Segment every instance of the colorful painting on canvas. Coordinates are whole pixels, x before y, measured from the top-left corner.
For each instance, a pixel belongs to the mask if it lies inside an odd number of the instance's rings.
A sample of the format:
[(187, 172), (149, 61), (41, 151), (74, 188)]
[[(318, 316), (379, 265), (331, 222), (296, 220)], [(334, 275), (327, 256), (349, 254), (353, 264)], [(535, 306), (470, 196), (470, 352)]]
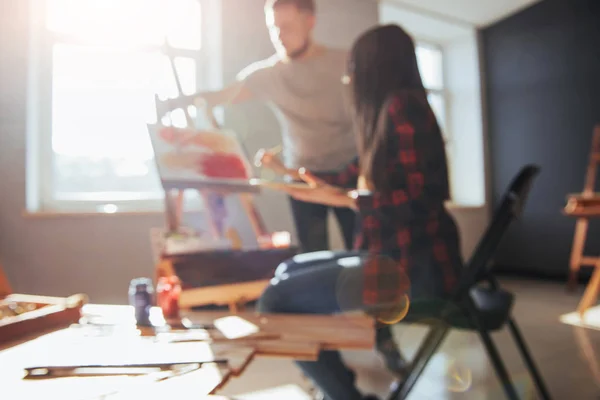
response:
[(233, 184), (250, 186), (249, 182), (253, 176), (253, 171), (240, 143), (233, 133), (220, 130), (201, 130), (158, 125), (150, 125), (148, 126), (159, 174), (165, 188), (182, 186), (192, 188), (206, 184)]

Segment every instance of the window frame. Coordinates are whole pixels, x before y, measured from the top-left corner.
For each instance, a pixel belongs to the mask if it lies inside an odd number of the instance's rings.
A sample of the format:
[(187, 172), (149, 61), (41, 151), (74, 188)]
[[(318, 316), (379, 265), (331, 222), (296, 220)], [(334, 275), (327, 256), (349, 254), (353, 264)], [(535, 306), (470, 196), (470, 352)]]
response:
[(436, 114), (436, 118), (440, 127), (445, 146), (448, 171), (448, 177), (450, 181), (450, 196), (452, 200), (454, 198), (452, 181), (454, 176), (453, 171), (454, 139), (450, 126), (451, 110), (450, 98), (448, 88), (445, 64), (445, 51), (443, 46), (427, 40), (416, 39), (415, 44), (418, 47), (428, 47), (439, 51), (441, 55), (442, 82), (441, 89), (425, 87), (427, 94), (435, 94), (441, 96), (443, 103), (443, 108), (444, 118), (442, 122)]
[[(29, 212), (88, 213), (113, 213), (115, 205), (118, 212), (164, 212), (164, 191), (159, 191), (155, 194), (143, 193), (136, 199), (95, 199), (91, 200), (77, 199), (57, 199), (54, 193), (54, 175), (53, 171), (54, 153), (52, 148), (53, 78), (53, 48), (55, 44), (80, 45), (90, 48), (104, 46), (85, 42), (69, 35), (51, 31), (46, 26), (47, 0), (30, 0), (30, 22), (28, 106), (27, 152), (27, 208)], [(196, 91), (205, 90), (218, 86), (214, 79), (222, 79), (215, 71), (217, 67), (211, 64), (220, 63), (220, 55), (215, 50), (214, 46), (207, 45), (206, 37), (220, 37), (220, 11), (217, 0), (196, 0), (201, 6), (201, 48), (197, 50), (181, 49), (169, 47), (166, 54), (162, 45), (141, 45), (128, 47), (133, 52), (153, 52), (158, 51), (173, 58), (179, 57), (192, 58), (196, 63)], [(188, 191), (186, 198), (186, 206), (194, 211), (202, 208), (199, 196)]]

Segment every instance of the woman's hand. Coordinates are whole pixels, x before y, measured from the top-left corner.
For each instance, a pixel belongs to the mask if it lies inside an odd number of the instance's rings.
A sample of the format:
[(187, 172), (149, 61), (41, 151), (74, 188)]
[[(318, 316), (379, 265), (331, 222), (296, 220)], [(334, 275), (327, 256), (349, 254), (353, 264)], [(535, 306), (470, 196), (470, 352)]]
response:
[(286, 189), (286, 192), (296, 199), (301, 201), (322, 204), (337, 207), (346, 207), (355, 209), (355, 201), (349, 194), (347, 190), (334, 186), (328, 184), (303, 168), (299, 169), (299, 177), (309, 185), (309, 187), (301, 189), (295, 188)]
[(281, 160), (278, 155), (281, 149), (277, 147), (273, 149), (262, 149), (257, 152), (254, 159), (254, 163), (256, 167), (265, 167), (270, 169), (279, 175), (284, 176), (288, 176), (296, 180), (301, 180), (299, 173), (297, 169), (292, 169), (286, 168)]
[(258, 167), (263, 167), (268, 168), (280, 175), (285, 175), (289, 173), (289, 170), (285, 166), (279, 157), (277, 151), (272, 149), (260, 149), (256, 154), (254, 160), (254, 164)]

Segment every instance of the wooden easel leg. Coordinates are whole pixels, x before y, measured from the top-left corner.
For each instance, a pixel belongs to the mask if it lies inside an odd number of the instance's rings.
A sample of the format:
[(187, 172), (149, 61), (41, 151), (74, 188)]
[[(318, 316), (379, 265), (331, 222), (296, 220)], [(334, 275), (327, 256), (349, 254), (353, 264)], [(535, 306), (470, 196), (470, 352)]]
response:
[(580, 302), (577, 310), (581, 318), (583, 318), (587, 310), (597, 302), (598, 297), (600, 293), (600, 262), (594, 267), (594, 271)]
[(177, 232), (180, 226), (182, 218), (183, 210), (184, 195), (184, 191), (179, 191), (176, 197), (174, 197), (171, 191), (167, 190), (165, 192), (165, 201), (166, 221), (169, 232)]
[(268, 231), (264, 222), (258, 211), (251, 195), (241, 194), (239, 197), (242, 205), (249, 219), (255, 234), (257, 238), (264, 235), (268, 234)]
[(247, 302), (244, 298), (239, 298), (234, 301), (230, 302), (228, 307), (231, 314), (237, 314), (246, 310), (246, 306)]
[(166, 260), (162, 259), (156, 266), (155, 277), (156, 283), (162, 277), (168, 277), (173, 276), (175, 275), (175, 271), (172, 263), (170, 260)]
[(211, 233), (215, 239), (222, 239), (224, 236), (224, 228), (225, 210), (218, 209), (222, 206), (214, 203), (220, 199), (218, 194), (203, 190), (199, 192), (203, 200), (204, 206), (206, 209), (206, 214), (208, 218), (208, 222), (210, 229)]
[(184, 202), (184, 190), (180, 190), (177, 195), (175, 206), (175, 215), (178, 228), (181, 224), (183, 216)]
[(0, 298), (2, 298), (12, 293), (12, 289), (6, 276), (3, 269), (2, 265), (0, 265)]
[(580, 269), (589, 222), (588, 219), (581, 218), (577, 220), (573, 242), (570, 263), (570, 267), (567, 290), (571, 292), (577, 287), (578, 274)]

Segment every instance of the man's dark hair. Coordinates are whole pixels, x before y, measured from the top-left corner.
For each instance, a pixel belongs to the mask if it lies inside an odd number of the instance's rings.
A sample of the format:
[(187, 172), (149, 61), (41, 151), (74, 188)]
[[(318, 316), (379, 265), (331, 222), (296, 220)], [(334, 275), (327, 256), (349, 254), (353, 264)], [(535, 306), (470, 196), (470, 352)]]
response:
[(315, 0), (267, 0), (265, 7), (267, 10), (276, 8), (277, 6), (286, 5), (293, 5), (297, 7), (301, 11), (305, 11), (315, 15), (316, 9)]

